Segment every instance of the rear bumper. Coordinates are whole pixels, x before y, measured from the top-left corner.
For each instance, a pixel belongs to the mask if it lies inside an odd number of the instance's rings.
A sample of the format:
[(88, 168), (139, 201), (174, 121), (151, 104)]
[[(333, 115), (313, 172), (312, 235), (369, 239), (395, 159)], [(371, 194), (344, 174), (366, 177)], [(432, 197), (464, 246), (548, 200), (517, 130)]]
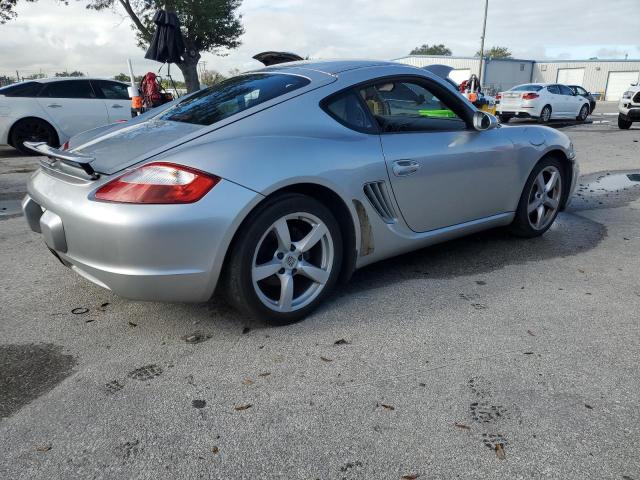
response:
[(253, 191), (223, 180), (201, 200), (193, 204), (177, 205), (138, 205), (98, 202), (87, 199), (88, 193), (95, 188), (95, 184), (70, 185), (39, 170), (29, 183), (27, 196), (23, 202), (23, 212), (31, 229), (42, 234), (45, 244), (65, 265), (89, 280), (123, 297), (139, 300), (195, 302), (208, 300), (214, 292), (228, 246), (244, 215), (261, 197)]

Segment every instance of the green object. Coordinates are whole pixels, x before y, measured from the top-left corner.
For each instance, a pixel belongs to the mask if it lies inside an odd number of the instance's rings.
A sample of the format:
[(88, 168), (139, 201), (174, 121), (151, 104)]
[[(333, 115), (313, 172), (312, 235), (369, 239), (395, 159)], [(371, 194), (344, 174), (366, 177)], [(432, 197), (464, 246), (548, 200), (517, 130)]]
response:
[(421, 116), (429, 117), (446, 118), (456, 118), (455, 113), (448, 109), (442, 109), (440, 110), (420, 110), (418, 111)]

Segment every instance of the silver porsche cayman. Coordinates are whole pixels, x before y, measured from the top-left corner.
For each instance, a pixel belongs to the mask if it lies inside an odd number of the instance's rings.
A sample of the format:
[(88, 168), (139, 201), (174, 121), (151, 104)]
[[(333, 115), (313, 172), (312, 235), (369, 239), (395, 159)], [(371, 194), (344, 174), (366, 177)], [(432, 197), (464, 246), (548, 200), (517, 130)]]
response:
[(43, 155), (40, 168), (31, 179), (22, 209), (32, 230), (40, 232), (49, 250), (66, 266), (96, 284), (130, 299), (190, 302), (207, 301), (216, 291), (245, 313), (279, 324), (300, 320), (326, 298), (337, 283), (347, 281), (355, 269), (389, 257), (485, 229), (505, 226), (522, 238), (542, 235), (569, 201), (579, 172), (571, 142), (563, 133), (541, 126), (500, 126), (492, 116), (478, 110), (444, 80), (424, 70), (395, 63), (371, 61), (290, 62), (245, 73), (190, 96), (160, 112), (82, 133), (59, 149), (33, 142), (27, 146)]

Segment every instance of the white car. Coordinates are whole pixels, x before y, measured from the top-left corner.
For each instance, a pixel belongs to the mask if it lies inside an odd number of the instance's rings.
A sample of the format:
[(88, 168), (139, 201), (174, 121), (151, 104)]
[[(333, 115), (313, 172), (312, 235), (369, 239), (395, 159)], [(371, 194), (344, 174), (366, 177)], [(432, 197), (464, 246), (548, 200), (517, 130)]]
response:
[(500, 102), (497, 106), (497, 113), (501, 123), (506, 123), (512, 118), (536, 118), (541, 124), (553, 119), (575, 119), (581, 121), (585, 121), (590, 112), (590, 105), (589, 100), (582, 96), (575, 94), (568, 86), (561, 84), (530, 83), (516, 86), (507, 91), (498, 93), (496, 99)]
[(623, 95), (619, 102), (618, 110), (619, 108), (618, 125), (620, 129), (629, 129), (633, 122), (640, 122), (640, 83), (632, 85)]
[(54, 147), (64, 144), (70, 137), (83, 131), (107, 124), (131, 119), (131, 102), (127, 90), (127, 84), (119, 81), (81, 77), (79, 78), (56, 78), (25, 81), (0, 88), (0, 145), (8, 144), (27, 154), (32, 153), (23, 146), (23, 141), (43, 141)]

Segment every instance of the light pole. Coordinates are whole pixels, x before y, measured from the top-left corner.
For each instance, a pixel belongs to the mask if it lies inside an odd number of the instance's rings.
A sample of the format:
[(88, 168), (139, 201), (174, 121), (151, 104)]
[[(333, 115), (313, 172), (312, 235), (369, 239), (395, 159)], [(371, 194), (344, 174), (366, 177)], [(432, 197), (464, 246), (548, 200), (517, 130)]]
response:
[(483, 72), (484, 56), (484, 45), (485, 41), (486, 27), (488, 7), (488, 1), (490, 0), (485, 0), (485, 7), (484, 14), (483, 27), (481, 39), (480, 55), (479, 76), (478, 75), (480, 87), (482, 86), (483, 80), (482, 76)]

